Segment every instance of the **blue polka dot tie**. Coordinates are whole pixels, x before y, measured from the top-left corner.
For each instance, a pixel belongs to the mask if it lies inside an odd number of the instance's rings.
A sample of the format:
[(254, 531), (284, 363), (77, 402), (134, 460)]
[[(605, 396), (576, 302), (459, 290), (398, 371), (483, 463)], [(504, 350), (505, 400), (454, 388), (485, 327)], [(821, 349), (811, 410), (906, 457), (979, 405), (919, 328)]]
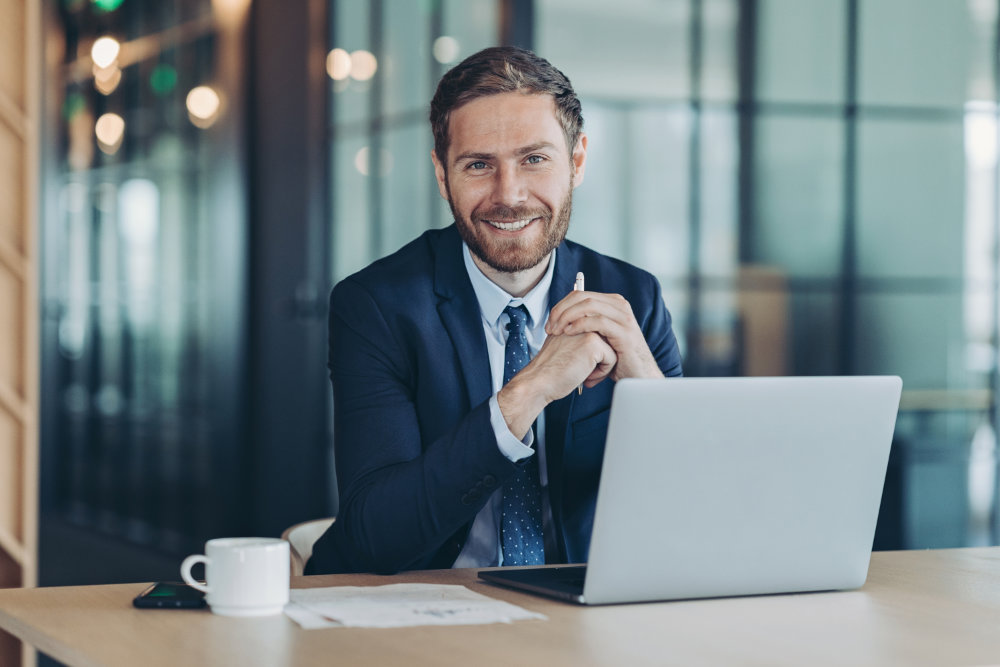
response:
[[(544, 564), (544, 543), (542, 523), (541, 491), (538, 474), (537, 457), (532, 456), (518, 469), (513, 478), (504, 486), (502, 509), (501, 541), (504, 565), (533, 565)], [(505, 352), (504, 385), (528, 363), (530, 356), (525, 331), (528, 315), (524, 306), (508, 306), (504, 311), (510, 318)]]

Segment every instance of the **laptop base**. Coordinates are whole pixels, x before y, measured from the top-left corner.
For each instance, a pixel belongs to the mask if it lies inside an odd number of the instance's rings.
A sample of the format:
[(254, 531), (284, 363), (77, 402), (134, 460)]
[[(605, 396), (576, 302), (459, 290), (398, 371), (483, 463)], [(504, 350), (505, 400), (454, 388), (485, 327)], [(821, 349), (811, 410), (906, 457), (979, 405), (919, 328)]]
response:
[(584, 582), (587, 565), (572, 565), (568, 566), (527, 568), (509, 568), (480, 571), (478, 576), (489, 583), (515, 589), (524, 590), (579, 604), (586, 604), (583, 594)]

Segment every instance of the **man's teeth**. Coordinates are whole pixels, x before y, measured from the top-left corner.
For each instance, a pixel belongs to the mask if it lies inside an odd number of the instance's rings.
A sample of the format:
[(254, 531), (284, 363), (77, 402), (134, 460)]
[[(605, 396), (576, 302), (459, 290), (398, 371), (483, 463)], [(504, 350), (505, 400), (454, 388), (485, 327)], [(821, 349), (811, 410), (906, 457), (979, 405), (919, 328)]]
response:
[(510, 222), (503, 222), (487, 220), (487, 222), (498, 229), (506, 231), (517, 231), (527, 226), (533, 219), (526, 219)]

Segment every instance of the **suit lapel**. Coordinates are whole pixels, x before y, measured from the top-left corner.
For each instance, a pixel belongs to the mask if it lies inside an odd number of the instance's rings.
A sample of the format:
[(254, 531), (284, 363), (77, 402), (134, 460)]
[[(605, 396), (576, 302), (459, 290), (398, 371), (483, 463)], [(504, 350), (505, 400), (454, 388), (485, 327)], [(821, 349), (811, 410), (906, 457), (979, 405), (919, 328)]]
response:
[(453, 224), (441, 234), (433, 247), (435, 268), (434, 289), (439, 298), (438, 311), (458, 357), (471, 408), (488, 399), (492, 393), (488, 353), (482, 325), (479, 305), (467, 273), (462, 256), (461, 240)]
[[(553, 513), (558, 525), (562, 525), (561, 518), (565, 484), (563, 468), (568, 426), (577, 391), (573, 391), (567, 396), (553, 402), (545, 409), (546, 425), (546, 464), (549, 482), (549, 495)], [(549, 293), (549, 308), (553, 307), (573, 289), (578, 265), (578, 257), (564, 241), (558, 248), (556, 254), (556, 264)], [(557, 542), (564, 558), (566, 554), (566, 546), (562, 535), (557, 535)]]

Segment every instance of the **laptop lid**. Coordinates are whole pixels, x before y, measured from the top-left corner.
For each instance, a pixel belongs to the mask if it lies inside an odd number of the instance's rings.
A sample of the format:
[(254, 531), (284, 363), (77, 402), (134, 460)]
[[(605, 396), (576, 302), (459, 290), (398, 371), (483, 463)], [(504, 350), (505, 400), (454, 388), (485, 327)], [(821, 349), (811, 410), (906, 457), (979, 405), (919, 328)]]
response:
[(619, 381), (614, 394), (583, 595), (586, 604), (594, 604), (857, 588), (865, 581), (902, 384), (900, 377), (698, 378)]

